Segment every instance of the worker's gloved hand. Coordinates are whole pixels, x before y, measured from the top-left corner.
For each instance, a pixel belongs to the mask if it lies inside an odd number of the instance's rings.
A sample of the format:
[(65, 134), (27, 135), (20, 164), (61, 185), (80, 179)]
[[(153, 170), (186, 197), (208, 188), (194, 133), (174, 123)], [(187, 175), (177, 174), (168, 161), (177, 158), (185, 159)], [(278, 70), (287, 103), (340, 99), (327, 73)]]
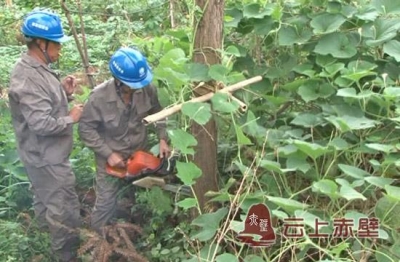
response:
[(126, 165), (123, 158), (119, 153), (114, 152), (108, 157), (107, 161), (108, 163), (111, 167), (115, 167), (124, 168)]
[(73, 75), (69, 75), (62, 80), (62, 85), (65, 91), (68, 96), (73, 94), (75, 90), (77, 85), (76, 80), (76, 79)]
[(164, 139), (161, 139), (159, 143), (160, 149), (159, 147), (159, 152), (160, 158), (169, 157), (171, 153), (171, 150), (167, 143)]

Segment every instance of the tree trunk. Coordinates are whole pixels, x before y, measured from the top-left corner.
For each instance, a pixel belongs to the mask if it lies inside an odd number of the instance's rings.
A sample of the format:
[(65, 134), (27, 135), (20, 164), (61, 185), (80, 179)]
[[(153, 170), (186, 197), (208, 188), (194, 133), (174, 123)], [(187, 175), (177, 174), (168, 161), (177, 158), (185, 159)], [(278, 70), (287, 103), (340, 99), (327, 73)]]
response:
[[(196, 4), (204, 11), (202, 17), (195, 21), (194, 27), (196, 31), (194, 42), (193, 62), (209, 65), (220, 63), (221, 59), (217, 50), (222, 49), (223, 30), (224, 0), (196, 0)], [(203, 126), (193, 123), (191, 127), (191, 131), (198, 141), (198, 145), (195, 149), (194, 162), (202, 171), (202, 176), (196, 182), (194, 186), (194, 190), (199, 201), (201, 211), (205, 210), (207, 199), (204, 194), (208, 191), (218, 191), (217, 160), (217, 130), (215, 120), (211, 119), (208, 123)]]

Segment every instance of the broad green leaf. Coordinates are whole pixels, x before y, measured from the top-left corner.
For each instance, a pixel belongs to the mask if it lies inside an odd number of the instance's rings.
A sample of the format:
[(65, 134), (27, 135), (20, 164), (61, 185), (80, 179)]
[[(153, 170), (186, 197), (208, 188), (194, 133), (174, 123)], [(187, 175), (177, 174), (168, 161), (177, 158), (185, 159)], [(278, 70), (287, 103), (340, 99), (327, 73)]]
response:
[(211, 114), (211, 108), (209, 104), (207, 103), (191, 102), (187, 102), (189, 103), (184, 103), (181, 110), (184, 115), (188, 116), (188, 117), (196, 122), (201, 125), (205, 125), (210, 119), (212, 115)]
[(178, 206), (184, 209), (184, 210), (188, 210), (189, 209), (197, 206), (197, 200), (194, 198), (186, 198), (176, 203), (177, 205)]
[(307, 209), (310, 206), (292, 199), (278, 197), (274, 197), (268, 196), (268, 200), (273, 203), (277, 205), (286, 211), (290, 213), (292, 213), (295, 211), (300, 209), (301, 210)]
[(280, 163), (273, 161), (264, 159), (260, 161), (259, 165), (263, 168), (267, 169), (267, 170), (275, 172), (282, 173), (282, 169), (281, 168)]
[(367, 45), (372, 47), (381, 45), (383, 43), (388, 41), (392, 39), (397, 35), (397, 31), (399, 30), (400, 26), (400, 19), (386, 18), (387, 19), (379, 18), (374, 21), (374, 24), (369, 27), (363, 28), (362, 32), (363, 36), (371, 39), (367, 39), (366, 42)]
[(330, 116), (325, 118), (326, 119), (330, 122), (335, 125), (335, 127), (344, 132), (352, 130), (358, 130), (371, 128), (376, 126), (379, 122), (363, 117), (359, 118), (360, 117), (347, 116), (337, 117), (333, 116)]
[(357, 167), (349, 165), (341, 164), (339, 164), (338, 167), (347, 175), (357, 179), (363, 179), (366, 177), (371, 176), (369, 173)]
[(358, 19), (368, 21), (374, 21), (378, 16), (379, 18), (379, 12), (374, 8), (370, 6), (366, 6), (366, 7), (360, 9), (358, 13), (354, 15), (358, 18)]
[(337, 184), (333, 181), (328, 179), (323, 179), (312, 184), (312, 188), (314, 192), (319, 192), (328, 196), (333, 199), (334, 199), (338, 198), (337, 192), (338, 188)]
[(19, 156), (17, 151), (13, 149), (10, 149), (2, 151), (2, 154), (0, 154), (0, 165), (5, 165), (14, 164), (18, 162), (19, 160)]
[(323, 55), (317, 54), (316, 59), (316, 64), (320, 66), (321, 67), (327, 67), (331, 65), (332, 65), (337, 62), (337, 59), (329, 55)]
[(313, 143), (311, 143), (299, 140), (295, 140), (294, 143), (295, 146), (303, 152), (312, 158), (315, 159), (324, 154), (328, 153), (330, 150), (326, 147)]
[[(234, 231), (234, 232), (239, 233), (244, 230), (244, 223), (241, 221), (231, 220), (230, 225), (229, 223), (229, 228)], [(244, 216), (243, 221), (245, 218)]]
[(336, 14), (324, 13), (314, 17), (310, 23), (311, 27), (315, 30), (313, 30), (314, 34), (326, 34), (331, 33), (338, 30), (340, 27), (346, 20), (341, 14)]
[(398, 201), (400, 201), (400, 187), (393, 186), (389, 185), (386, 185), (385, 188), (386, 192), (388, 196), (389, 197)]
[(209, 191), (209, 192), (206, 193), (205, 196), (208, 197), (210, 202), (226, 202), (232, 200), (233, 196), (226, 192), (221, 193)]
[(193, 155), (195, 153), (192, 147), (197, 145), (197, 141), (194, 136), (180, 129), (175, 129), (173, 130), (168, 130), (169, 137), (173, 146), (184, 154), (191, 154)]
[(387, 248), (383, 248), (379, 247), (373, 252), (375, 253), (375, 257), (377, 262), (393, 262), (398, 260), (398, 258), (396, 257), (392, 257), (390, 253), (387, 250)]
[(378, 66), (376, 64), (361, 60), (356, 60), (358, 61), (353, 61), (349, 62), (348, 66), (342, 70), (341, 71), (341, 76), (344, 78), (350, 79), (351, 80), (357, 82), (362, 78), (368, 76), (376, 75), (376, 72), (372, 71)]
[(329, 1), (331, 2), (327, 2), (327, 12), (330, 13), (335, 14), (340, 13), (340, 12), (342, 9), (343, 8), (341, 3), (334, 1)]
[(337, 150), (343, 150), (348, 148), (349, 146), (347, 142), (343, 139), (338, 137), (336, 137), (330, 141), (329, 144), (329, 145), (334, 147)]
[(191, 63), (186, 66), (187, 72), (187, 73), (189, 76), (191, 81), (201, 82), (202, 81), (208, 81), (212, 79), (208, 76), (208, 68), (205, 64), (195, 63)]
[(400, 62), (400, 42), (396, 40), (392, 40), (388, 42), (387, 42), (383, 45), (383, 49), (384, 53), (388, 54), (390, 56), (394, 57), (397, 62)]
[(317, 83), (311, 84), (311, 82), (309, 82), (299, 87), (298, 93), (305, 102), (309, 102), (315, 100), (319, 98), (326, 98), (335, 93), (335, 89), (328, 83), (321, 84)]
[(352, 200), (357, 199), (366, 200), (366, 197), (365, 197), (360, 193), (353, 188), (347, 185), (342, 185), (339, 192), (339, 195), (349, 201)]
[[(342, 251), (348, 250), (348, 249), (353, 247), (354, 246), (347, 242), (342, 242), (336, 245), (331, 248), (330, 249), (330, 253), (338, 257), (344, 252)], [(322, 262), (322, 260), (320, 261)], [(345, 259), (344, 261), (346, 261)]]
[(258, 124), (257, 121), (258, 119), (250, 109), (249, 111), (248, 109), (247, 114), (246, 122), (242, 127), (243, 132), (249, 135), (257, 137), (261, 137), (264, 138), (267, 131), (266, 132), (266, 128)]
[(359, 219), (361, 218), (365, 218), (369, 217), (369, 216), (363, 213), (361, 213), (357, 211), (351, 210), (352, 211), (347, 211), (345, 215), (344, 214), (344, 218), (349, 219), (351, 219), (354, 223), (353, 230), (358, 229), (359, 223)]
[(228, 46), (225, 50), (225, 54), (226, 53), (230, 55), (235, 55), (233, 56), (238, 57), (242, 56), (239, 50), (236, 46), (232, 45)]
[(5, 167), (5, 171), (11, 174), (16, 178), (21, 181), (28, 182), (29, 180), (29, 179), (26, 173), (26, 169), (24, 167), (20, 166), (13, 166), (9, 165), (6, 169)]
[(322, 36), (315, 47), (314, 52), (318, 54), (327, 55), (329, 54), (336, 58), (350, 58), (356, 55), (357, 51), (354, 46), (347, 37), (347, 36), (342, 33), (332, 33), (327, 35)]
[[(183, 71), (185, 70), (183, 64), (179, 66), (181, 67), (173, 70), (171, 67), (165, 66), (160, 65), (160, 66), (154, 69), (154, 74), (157, 79), (160, 79), (168, 83), (171, 87), (176, 88), (187, 84), (190, 80), (190, 77)], [(173, 66), (170, 63), (169, 66)]]
[(369, 90), (364, 90), (359, 93), (357, 93), (356, 89), (351, 87), (352, 88), (342, 88), (338, 90), (336, 95), (342, 97), (346, 97), (360, 99), (364, 99), (372, 96), (373, 94), (374, 93)]
[(345, 67), (345, 64), (341, 63), (336, 63), (327, 65), (323, 68), (324, 71), (320, 73), (320, 76), (324, 77), (328, 77), (330, 78), (334, 77), (337, 73)]
[(307, 161), (305, 158), (302, 158), (295, 155), (291, 155), (293, 156), (288, 157), (286, 163), (286, 167), (289, 169), (293, 169), (295, 168), (299, 170), (304, 173), (306, 173), (311, 167), (311, 166)]
[(243, 12), (243, 16), (246, 18), (258, 18), (260, 19), (264, 17), (264, 16), (271, 15), (273, 11), (272, 9), (268, 8), (265, 9), (260, 6), (260, 5), (256, 3), (252, 3), (245, 6), (244, 5)]
[(245, 135), (239, 126), (235, 126), (235, 130), (238, 144), (241, 145), (251, 145), (253, 144), (249, 138)]
[(400, 88), (398, 87), (386, 87), (383, 91), (383, 96), (386, 98), (396, 98), (400, 97)]
[(290, 123), (291, 124), (308, 128), (315, 127), (322, 124), (324, 122), (321, 118), (321, 117), (315, 114), (305, 113), (301, 113), (297, 115)]
[(177, 172), (177, 176), (184, 184), (189, 186), (194, 184), (196, 179), (200, 177), (202, 174), (202, 172), (200, 168), (196, 166), (193, 162), (183, 162), (177, 161), (176, 164)]
[(350, 184), (348, 180), (340, 178), (336, 178), (335, 181), (340, 185), (345, 185), (350, 186)]
[[(316, 230), (315, 223), (316, 219), (319, 222), (328, 222), (321, 219), (321, 218), (307, 211), (303, 210), (296, 210), (295, 213), (295, 217), (298, 218), (302, 218), (304, 219), (304, 223), (309, 226), (314, 230)], [(319, 226), (319, 230), (320, 229), (327, 226), (323, 225), (325, 226)]]
[(295, 44), (301, 45), (306, 43), (310, 40), (312, 36), (312, 32), (306, 27), (301, 27), (303, 28), (291, 26), (284, 26), (279, 30), (278, 35), (278, 42), (280, 46), (291, 46)]
[[(311, 78), (315, 75), (315, 70), (313, 70), (314, 65), (310, 63), (304, 63), (306, 64), (301, 64), (294, 67), (293, 70), (295, 72), (300, 74), (305, 75)], [(317, 84), (319, 83), (316, 81), (312, 81)]]
[(372, 0), (372, 6), (376, 8), (376, 10), (377, 10), (383, 14), (400, 14), (400, 2), (391, 0)]
[(218, 255), (216, 258), (216, 262), (237, 262), (239, 261), (237, 257), (238, 256), (232, 255), (234, 254), (225, 253), (224, 254)]
[(378, 201), (375, 206), (375, 210), (374, 211), (376, 217), (379, 218), (381, 224), (393, 229), (397, 229), (400, 228), (400, 218), (399, 220), (400, 212), (400, 201), (390, 198), (386, 196), (382, 196)]
[(233, 9), (227, 9), (225, 10), (224, 25), (226, 27), (232, 27), (237, 28), (239, 23), (241, 20), (243, 16), (242, 11), (236, 8), (231, 8)]
[(373, 176), (368, 176), (370, 177), (365, 177), (365, 181), (366, 181), (371, 184), (378, 187), (383, 188), (384, 188), (388, 185), (392, 184), (395, 180), (390, 178), (381, 177)]
[(345, 88), (352, 86), (354, 82), (339, 75), (339, 76), (336, 77), (334, 81), (334, 84), (340, 87)]
[(213, 238), (219, 229), (220, 225), (219, 225), (222, 220), (226, 215), (228, 212), (227, 208), (221, 208), (216, 211), (217, 212), (203, 214), (194, 219), (191, 224), (195, 226), (198, 226), (202, 228), (193, 236), (194, 238), (199, 240), (200, 241), (207, 241)]
[(238, 110), (239, 106), (239, 104), (235, 101), (230, 100), (229, 95), (221, 92), (216, 92), (211, 99), (212, 105), (212, 109), (218, 112), (228, 113), (232, 113)]
[(372, 149), (386, 153), (389, 153), (396, 149), (395, 146), (386, 144), (370, 143), (369, 144), (365, 144), (365, 146), (371, 149)]
[(271, 211), (273, 212), (271, 212), (273, 216), (278, 218), (282, 220), (283, 220), (289, 217), (288, 214), (282, 211), (275, 209), (273, 210)]
[(271, 17), (267, 16), (261, 19), (255, 19), (254, 22), (254, 33), (258, 35), (268, 35), (274, 28), (274, 21)]
[(299, 87), (305, 83), (306, 83), (310, 80), (304, 79), (297, 79), (295, 80), (290, 82), (286, 84), (282, 87), (284, 90), (291, 91), (296, 91)]
[(209, 68), (208, 75), (213, 79), (220, 82), (227, 83), (227, 76), (230, 71), (228, 68), (220, 64), (216, 64), (214, 65), (213, 65)]

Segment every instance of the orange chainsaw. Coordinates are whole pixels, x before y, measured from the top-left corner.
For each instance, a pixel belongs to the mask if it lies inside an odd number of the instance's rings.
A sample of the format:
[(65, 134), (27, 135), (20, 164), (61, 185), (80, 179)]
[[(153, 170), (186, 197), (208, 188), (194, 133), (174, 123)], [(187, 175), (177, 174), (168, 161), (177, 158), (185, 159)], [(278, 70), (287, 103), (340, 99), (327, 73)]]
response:
[(175, 167), (175, 161), (174, 157), (168, 158), (159, 158), (150, 153), (142, 151), (135, 151), (126, 162), (126, 168), (112, 167), (107, 163), (106, 166), (106, 172), (110, 175), (131, 182), (135, 185), (142, 187), (149, 188), (153, 186), (160, 186), (162, 189), (176, 193), (179, 192), (185, 195), (192, 195), (191, 189), (186, 186), (182, 186), (167, 184), (163, 178), (168, 175), (173, 174)]

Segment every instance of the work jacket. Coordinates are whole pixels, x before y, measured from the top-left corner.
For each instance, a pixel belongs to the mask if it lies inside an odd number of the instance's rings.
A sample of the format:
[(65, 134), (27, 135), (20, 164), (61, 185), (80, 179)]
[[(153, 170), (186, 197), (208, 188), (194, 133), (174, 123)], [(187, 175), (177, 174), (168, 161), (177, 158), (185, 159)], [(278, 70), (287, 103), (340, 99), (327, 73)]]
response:
[[(147, 127), (142, 123), (142, 119), (150, 114), (159, 112), (162, 108), (158, 100), (156, 88), (152, 85), (137, 90), (133, 93), (131, 105), (125, 105), (118, 93), (115, 84), (114, 79), (110, 79), (95, 88), (91, 93), (87, 102), (84, 107), (82, 116), (79, 123), (79, 131), (80, 137), (84, 144), (95, 152), (96, 157), (100, 157), (105, 160), (114, 152), (119, 152), (125, 159), (135, 151), (141, 149), (145, 149), (147, 145)], [(166, 139), (166, 127), (165, 122), (157, 125), (159, 139)]]
[(12, 120), (17, 142), (17, 149), (22, 162), (28, 164), (38, 167), (61, 163), (67, 160), (71, 152), (73, 143), (73, 120), (69, 115), (68, 102), (66, 94), (60, 82), (57, 74), (46, 65), (42, 64), (33, 57), (23, 54), (14, 67), (11, 74), (9, 93), (9, 102), (12, 116)]

